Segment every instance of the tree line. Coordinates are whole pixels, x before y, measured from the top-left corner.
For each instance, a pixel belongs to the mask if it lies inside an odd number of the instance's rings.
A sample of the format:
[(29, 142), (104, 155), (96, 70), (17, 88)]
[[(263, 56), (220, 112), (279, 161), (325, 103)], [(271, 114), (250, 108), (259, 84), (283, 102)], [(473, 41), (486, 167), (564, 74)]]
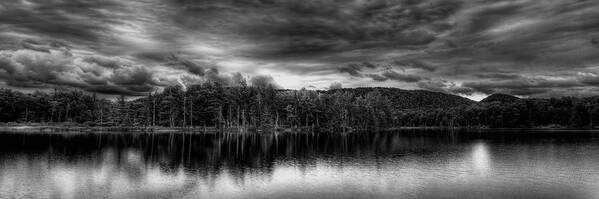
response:
[[(33, 123), (49, 123), (72, 124), (88, 126), (114, 126), (147, 127), (152, 126), (179, 127), (251, 128), (308, 127), (331, 129), (361, 129), (403, 127), (504, 127), (508, 128), (549, 126), (572, 127), (593, 127), (599, 117), (599, 97), (581, 98), (522, 99), (506, 102), (500, 101), (445, 104), (409, 106), (404, 104), (418, 104), (422, 99), (391, 96), (392, 90), (385, 88), (334, 89), (326, 91), (275, 89), (272, 85), (250, 86), (243, 79), (234, 86), (224, 86), (216, 82), (207, 82), (185, 88), (178, 86), (165, 87), (161, 92), (149, 93), (145, 96), (129, 100), (122, 96), (114, 100), (102, 99), (93, 94), (80, 91), (63, 91), (24, 93), (8, 89), (0, 89), (0, 122)], [(424, 92), (421, 98), (431, 97), (434, 92)], [(438, 99), (435, 103), (442, 103), (449, 100)]]

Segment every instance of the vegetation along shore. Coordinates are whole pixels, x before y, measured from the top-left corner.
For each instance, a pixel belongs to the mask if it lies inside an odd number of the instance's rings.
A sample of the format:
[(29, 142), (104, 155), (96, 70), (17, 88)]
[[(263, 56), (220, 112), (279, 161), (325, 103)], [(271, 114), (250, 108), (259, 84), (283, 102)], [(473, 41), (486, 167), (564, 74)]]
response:
[(160, 92), (153, 92), (143, 96), (128, 99), (121, 97), (115, 100), (104, 99), (82, 91), (61, 91), (24, 93), (8, 89), (0, 89), (0, 120), (5, 128), (55, 129), (66, 128), (122, 130), (126, 129), (138, 131), (157, 130), (163, 131), (192, 129), (213, 131), (225, 129), (263, 130), (268, 129), (290, 130), (299, 128), (337, 130), (382, 129), (413, 127), (491, 128), (592, 128), (599, 120), (599, 97), (576, 98), (570, 97), (544, 99), (530, 98), (522, 99), (517, 97), (503, 94), (494, 94), (479, 102), (458, 96), (444, 93), (419, 90), (406, 90), (394, 88), (341, 88), (325, 90), (299, 90), (277, 89), (269, 85), (259, 86), (248, 86), (244, 81), (240, 81), (237, 86), (225, 86), (212, 82), (189, 86), (186, 90), (179, 86), (167, 87)]

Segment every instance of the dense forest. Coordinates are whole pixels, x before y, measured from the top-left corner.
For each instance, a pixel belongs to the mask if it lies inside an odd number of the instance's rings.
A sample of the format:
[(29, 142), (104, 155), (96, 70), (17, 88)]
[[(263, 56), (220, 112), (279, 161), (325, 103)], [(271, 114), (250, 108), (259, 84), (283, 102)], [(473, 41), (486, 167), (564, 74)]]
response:
[(24, 93), (7, 89), (0, 89), (0, 122), (60, 124), (68, 124), (86, 126), (134, 126), (193, 127), (244, 128), (311, 127), (323, 129), (355, 129), (405, 127), (487, 127), (493, 128), (504, 127), (539, 127), (548, 126), (571, 127), (593, 127), (595, 122), (593, 118), (599, 118), (599, 97), (580, 98), (522, 99), (507, 95), (493, 95), (478, 103), (465, 98), (443, 93), (419, 90), (405, 90), (394, 88), (356, 88), (332, 89), (325, 91), (275, 89), (272, 85), (248, 86), (245, 81), (240, 81), (237, 86), (223, 86), (214, 82), (209, 82), (184, 88), (180, 86), (165, 87), (161, 92), (149, 93), (145, 96), (128, 99), (121, 97), (114, 100), (103, 99), (83, 91), (63, 91)]

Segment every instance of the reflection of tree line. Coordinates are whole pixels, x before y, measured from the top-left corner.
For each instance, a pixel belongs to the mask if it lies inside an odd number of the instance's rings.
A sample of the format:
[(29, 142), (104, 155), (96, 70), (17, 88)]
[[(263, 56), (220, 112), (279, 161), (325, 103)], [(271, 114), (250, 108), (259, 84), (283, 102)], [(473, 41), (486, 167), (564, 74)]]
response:
[[(132, 181), (143, 181), (142, 177), (146, 174), (148, 168), (159, 168), (161, 172), (170, 176), (174, 176), (183, 169), (186, 173), (200, 178), (210, 184), (215, 182), (223, 172), (230, 176), (238, 183), (243, 183), (246, 176), (270, 177), (278, 164), (289, 164), (297, 169), (304, 170), (315, 167), (317, 163), (325, 163), (335, 167), (342, 167), (349, 164), (363, 164), (369, 165), (392, 159), (399, 159), (432, 155), (436, 161), (443, 162), (443, 158), (451, 158), (452, 156), (442, 154), (463, 150), (462, 146), (469, 146), (476, 140), (483, 138), (489, 142), (512, 143), (546, 143), (547, 139), (540, 139), (547, 135), (553, 140), (572, 139), (572, 132), (564, 133), (530, 133), (514, 132), (508, 133), (427, 131), (416, 130), (412, 131), (360, 133), (273, 133), (263, 134), (249, 133), (245, 134), (231, 133), (198, 134), (166, 133), (116, 133), (80, 134), (40, 134), (6, 133), (0, 134), (0, 160), (9, 156), (24, 155), (29, 159), (39, 158), (69, 163), (85, 162), (87, 164), (96, 164), (107, 161), (126, 174)], [(593, 136), (592, 133), (577, 133), (578, 138)], [(135, 156), (134, 161), (129, 160), (131, 155)]]
[(418, 153), (426, 153), (436, 150), (437, 145), (445, 145), (456, 141), (449, 136), (427, 136), (417, 133), (411, 135), (380, 132), (382, 133), (351, 133), (341, 134), (319, 133), (279, 133), (260, 134), (250, 133), (246, 134), (228, 133), (201, 134), (161, 133), (138, 134), (134, 133), (69, 134), (1, 134), (0, 149), (5, 153), (49, 152), (50, 156), (58, 156), (66, 160), (87, 157), (94, 158), (101, 158), (102, 150), (114, 150), (117, 164), (122, 160), (126, 159), (127, 152), (133, 151), (140, 154), (145, 165), (158, 165), (166, 171), (177, 171), (181, 166), (191, 171), (202, 172), (206, 174), (218, 172), (224, 169), (228, 169), (232, 172), (250, 172), (254, 170), (264, 173), (271, 173), (277, 161), (290, 162), (296, 166), (302, 166), (307, 167), (315, 164), (320, 159), (331, 159), (335, 161), (344, 161), (344, 158), (362, 158), (367, 159)]
[[(343, 133), (209, 133), (202, 134), (188, 133), (75, 133), (71, 134), (47, 133), (0, 133), (0, 152), (5, 153), (19, 153), (49, 151), (54, 154), (68, 158), (76, 158), (89, 155), (98, 156), (99, 152), (106, 149), (116, 150), (116, 155), (124, 155), (127, 150), (133, 149), (140, 151), (144, 161), (149, 164), (157, 163), (167, 168), (175, 169), (184, 166), (191, 169), (218, 166), (253, 168), (269, 167), (277, 160), (286, 160), (303, 161), (312, 158), (372, 157), (381, 156), (392, 156), (400, 154), (427, 153), (434, 150), (440, 146), (469, 142), (473, 139), (485, 138), (500, 142), (529, 142), (537, 140), (545, 134), (543, 132), (529, 133), (523, 133), (519, 131), (496, 131), (471, 132), (435, 130), (404, 130), (397, 132)], [(568, 139), (571, 133), (564, 133), (544, 132), (550, 135), (552, 139)], [(591, 132), (584, 133), (578, 132), (576, 136), (589, 136)]]

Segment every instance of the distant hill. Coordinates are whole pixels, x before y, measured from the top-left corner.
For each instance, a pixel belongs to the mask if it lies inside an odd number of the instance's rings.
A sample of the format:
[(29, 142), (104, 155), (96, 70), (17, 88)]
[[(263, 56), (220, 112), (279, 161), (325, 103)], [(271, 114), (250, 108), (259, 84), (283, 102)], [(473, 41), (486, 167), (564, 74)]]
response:
[(364, 96), (369, 92), (377, 90), (384, 96), (386, 96), (391, 102), (394, 107), (400, 109), (420, 109), (443, 108), (449, 108), (475, 104), (476, 102), (466, 98), (458, 96), (439, 92), (435, 92), (423, 90), (407, 90), (395, 88), (390, 88), (376, 87), (372, 88), (351, 88), (335, 89), (327, 92), (333, 93), (338, 92), (352, 92), (356, 95)]
[(485, 103), (486, 102), (513, 102), (519, 100), (520, 98), (511, 95), (498, 93), (496, 93), (487, 97), (480, 101), (481, 102)]

